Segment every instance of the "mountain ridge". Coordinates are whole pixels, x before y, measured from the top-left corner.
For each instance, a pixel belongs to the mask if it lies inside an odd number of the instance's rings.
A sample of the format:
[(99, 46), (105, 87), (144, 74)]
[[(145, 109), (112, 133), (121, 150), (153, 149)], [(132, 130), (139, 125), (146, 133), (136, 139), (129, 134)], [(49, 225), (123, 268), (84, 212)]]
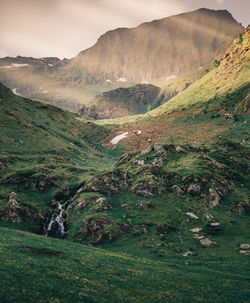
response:
[[(229, 12), (201, 9), (198, 10), (144, 23), (132, 29), (128, 28), (115, 29), (104, 34), (99, 38), (96, 44), (81, 52), (75, 58), (61, 60), (56, 64), (42, 64), (37, 58), (36, 65), (19, 68), (0, 68), (0, 80), (6, 85), (26, 97), (45, 101), (73, 111), (78, 111), (82, 104), (90, 103), (95, 97), (103, 92), (121, 87), (127, 87), (144, 82), (146, 83), (163, 82), (170, 78), (185, 74), (208, 64), (227, 47), (238, 34), (242, 31), (243, 27), (233, 18)], [(12, 59), (14, 63), (25, 62), (25, 58), (8, 59), (8, 65)], [(6, 65), (6, 59), (0, 59), (0, 67)], [(44, 84), (42, 90), (40, 83)]]

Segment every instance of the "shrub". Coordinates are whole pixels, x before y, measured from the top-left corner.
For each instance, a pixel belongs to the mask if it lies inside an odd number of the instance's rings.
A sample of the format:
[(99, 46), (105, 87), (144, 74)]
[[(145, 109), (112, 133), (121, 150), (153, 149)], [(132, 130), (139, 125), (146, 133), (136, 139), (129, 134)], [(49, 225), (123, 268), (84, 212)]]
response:
[(220, 63), (219, 61), (215, 59), (213, 63), (214, 67), (217, 67), (215, 68), (219, 67)]

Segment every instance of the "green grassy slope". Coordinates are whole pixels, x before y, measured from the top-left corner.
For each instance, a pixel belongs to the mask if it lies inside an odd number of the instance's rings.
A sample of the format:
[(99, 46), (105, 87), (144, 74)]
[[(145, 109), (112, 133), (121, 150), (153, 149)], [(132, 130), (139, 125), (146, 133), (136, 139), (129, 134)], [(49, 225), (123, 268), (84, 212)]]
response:
[[(243, 33), (243, 41), (236, 40), (220, 61), (220, 65), (166, 104), (146, 115), (113, 120), (114, 126), (103, 126), (104, 122), (96, 124), (52, 106), (18, 97), (0, 85), (0, 142), (1, 146), (0, 161), (0, 232), (1, 272), (0, 293), (3, 302), (196, 302), (249, 302), (249, 248), (239, 248), (243, 244), (250, 244), (249, 215), (249, 85), (248, 81), (249, 69), (249, 28)], [(46, 214), (54, 211), (57, 201), (64, 202), (70, 198), (70, 204), (66, 211), (66, 239), (58, 240), (35, 235), (20, 230), (41, 233)], [(8, 207), (12, 191), (16, 192), (22, 210), (15, 216)], [(120, 141), (116, 148), (108, 142), (123, 131), (129, 131), (128, 137)], [(97, 150), (101, 142), (114, 149)], [(121, 156), (122, 148), (130, 151)]]
[(188, 261), (174, 258), (152, 260), (145, 258), (138, 258), (84, 246), (60, 240), (38, 236), (23, 232), (0, 228), (1, 241), (0, 246), (1, 273), (0, 292), (0, 302), (16, 303), (41, 302), (127, 302), (151, 302), (248, 302), (249, 296), (249, 286), (248, 271), (249, 261), (246, 257), (237, 254), (218, 256), (209, 253), (198, 259), (191, 257)]
[(98, 143), (102, 137), (108, 134), (108, 130), (103, 127), (98, 127), (90, 122), (84, 121), (80, 121), (72, 114), (50, 105), (16, 96), (8, 89), (0, 84), (0, 184), (0, 211), (4, 210), (7, 202), (12, 191), (16, 192), (24, 207), (44, 216), (49, 208), (52, 200), (59, 197), (64, 200), (71, 195), (72, 190), (75, 190), (84, 179), (90, 177), (96, 169), (104, 167), (109, 167), (113, 161), (111, 156), (104, 152), (98, 152)]

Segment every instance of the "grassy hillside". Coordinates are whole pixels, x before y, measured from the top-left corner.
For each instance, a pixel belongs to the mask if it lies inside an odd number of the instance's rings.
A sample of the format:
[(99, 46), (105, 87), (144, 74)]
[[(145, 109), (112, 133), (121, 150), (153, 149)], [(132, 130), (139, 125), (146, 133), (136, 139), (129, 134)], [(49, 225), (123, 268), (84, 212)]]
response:
[(81, 109), (82, 114), (89, 117), (93, 119), (106, 119), (119, 117), (137, 114), (144, 113), (160, 105), (163, 98), (159, 98), (160, 88), (150, 84), (138, 84), (128, 88), (119, 88), (106, 92), (101, 95), (96, 97), (91, 103)]
[(231, 255), (226, 254), (218, 256), (211, 251), (198, 259), (190, 256), (189, 261), (177, 258), (155, 259), (139, 258), (84, 246), (60, 240), (38, 236), (23, 232), (0, 228), (1, 240), (0, 247), (1, 273), (0, 292), (1, 302), (40, 302), (127, 302), (187, 302), (187, 296), (189, 302), (248, 302), (249, 294), (248, 267), (250, 262), (246, 257), (235, 253)]
[[(11, 91), (2, 85), (0, 85), (0, 196), (0, 206), (1, 216), (8, 220), (8, 216), (5, 211), (11, 192), (15, 191), (24, 209), (20, 224), (21, 225), (27, 220), (32, 222), (32, 214), (36, 214), (39, 222), (43, 219), (51, 205), (51, 201), (59, 197), (65, 199), (71, 196), (71, 192), (77, 188), (82, 181), (90, 176), (97, 168), (108, 167), (113, 163), (112, 156), (104, 152), (100, 152), (100, 141), (108, 132), (107, 128), (97, 126), (88, 121), (80, 121), (72, 114), (47, 104), (22, 98), (14, 95)], [(36, 228), (41, 228), (41, 224), (36, 224)], [(24, 228), (33, 229), (28, 224)], [(27, 219), (26, 213), (30, 214)]]
[[(250, 212), (249, 193), (249, 48), (249, 26), (241, 38), (237, 38), (212, 70), (168, 102), (147, 114), (117, 119), (95, 123), (47, 104), (18, 97), (4, 86), (0, 85), (0, 250), (1, 268), (0, 297), (3, 302), (192, 302), (249, 302), (249, 281), (248, 277), (250, 246), (249, 216)], [(64, 239), (59, 240), (29, 233), (43, 233), (43, 226), (48, 227), (52, 216), (62, 218), (66, 232)], [(59, 207), (68, 200), (64, 209)]]

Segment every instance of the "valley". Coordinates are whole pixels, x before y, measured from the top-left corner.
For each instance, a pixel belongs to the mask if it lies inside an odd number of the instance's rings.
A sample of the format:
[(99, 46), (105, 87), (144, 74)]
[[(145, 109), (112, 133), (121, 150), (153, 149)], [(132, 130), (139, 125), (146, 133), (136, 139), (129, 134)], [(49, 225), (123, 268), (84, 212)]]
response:
[[(250, 231), (249, 172), (250, 163), (249, 142), (250, 76), (249, 63), (250, 27), (243, 29), (227, 11), (201, 10), (147, 23), (133, 29), (118, 29), (103, 35), (94, 46), (72, 59), (43, 58), (39, 59), (21, 57), (0, 59), (0, 121), (0, 253), (1, 265), (0, 302), (127, 302), (249, 302)], [(189, 37), (178, 51), (173, 64), (160, 56), (162, 48), (153, 49), (149, 46), (159, 40), (166, 29), (171, 29), (171, 34), (179, 38), (171, 42), (174, 50), (179, 39), (188, 32), (194, 39), (191, 49)], [(137, 65), (133, 66), (133, 55), (124, 55), (132, 45), (124, 46), (123, 41), (137, 38), (137, 31), (143, 41), (137, 42), (151, 54), (133, 53)], [(114, 54), (100, 64), (99, 56), (110, 40), (112, 36)], [(96, 92), (90, 94), (89, 102), (79, 102), (76, 91), (83, 100), (92, 88)], [(116, 54), (123, 55), (123, 71), (116, 63)], [(44, 96), (52, 89), (51, 99), (42, 97), (36, 92), (39, 85)], [(196, 20), (203, 23), (199, 31), (191, 32)], [(64, 100), (54, 98), (56, 89), (64, 96)], [(214, 23), (210, 30), (204, 30), (212, 18)], [(188, 25), (184, 33), (180, 30), (187, 21)], [(192, 51), (183, 56), (185, 47)], [(217, 34), (217, 25), (224, 34)], [(127, 78), (114, 84), (115, 79)], [(164, 80), (174, 74), (179, 76)], [(141, 83), (144, 78), (151, 83)], [(147, 64), (143, 58), (151, 58)], [(152, 35), (155, 39), (147, 40)]]

